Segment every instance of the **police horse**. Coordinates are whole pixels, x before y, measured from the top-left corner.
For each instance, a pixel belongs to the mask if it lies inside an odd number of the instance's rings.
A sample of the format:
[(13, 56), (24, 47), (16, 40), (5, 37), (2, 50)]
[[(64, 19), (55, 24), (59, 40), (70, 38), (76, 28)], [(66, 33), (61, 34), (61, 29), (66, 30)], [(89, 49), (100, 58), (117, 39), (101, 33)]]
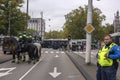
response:
[[(39, 59), (41, 55), (41, 47), (40, 43), (24, 43), (26, 44), (22, 44), (25, 46), (21, 49), (21, 53), (24, 54), (25, 54), (27, 52), (29, 57), (28, 63), (31, 63), (33, 60), (33, 63), (37, 63), (35, 62), (39, 61)], [(26, 61), (26, 59), (25, 55), (23, 57), (23, 61)]]
[[(28, 54), (28, 61), (30, 64), (33, 60), (33, 63), (37, 62), (39, 59), (41, 55), (41, 45), (38, 43), (24, 43), (21, 47), (21, 45), (17, 40), (16, 38), (12, 37), (5, 37), (3, 41), (3, 42), (4, 45), (8, 45), (9, 49), (12, 54), (12, 61), (13, 63), (16, 62), (16, 59), (18, 64), (21, 60), (22, 58), (21, 54), (22, 55), (26, 53), (27, 51)], [(24, 56), (24, 62), (26, 58), (25, 59), (25, 55)]]
[(12, 62), (15, 62), (16, 57), (18, 60), (20, 57), (18, 53), (18, 48), (19, 46), (16, 38), (12, 37), (4, 37), (3, 42), (3, 46), (6, 46), (9, 50), (9, 51), (12, 55)]

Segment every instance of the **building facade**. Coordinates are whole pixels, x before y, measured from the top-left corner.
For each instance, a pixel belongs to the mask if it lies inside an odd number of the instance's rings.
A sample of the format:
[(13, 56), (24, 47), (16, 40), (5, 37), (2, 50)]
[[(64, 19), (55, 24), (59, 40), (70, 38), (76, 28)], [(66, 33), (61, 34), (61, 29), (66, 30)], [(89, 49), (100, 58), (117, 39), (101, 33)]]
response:
[(118, 10), (114, 16), (114, 23), (113, 21), (114, 27), (114, 34), (116, 32), (120, 32), (120, 19), (119, 12)]
[(31, 18), (28, 23), (28, 29), (32, 29), (36, 31), (35, 34), (36, 35), (42, 36), (41, 37), (42, 41), (43, 40), (45, 36), (45, 20), (41, 18)]

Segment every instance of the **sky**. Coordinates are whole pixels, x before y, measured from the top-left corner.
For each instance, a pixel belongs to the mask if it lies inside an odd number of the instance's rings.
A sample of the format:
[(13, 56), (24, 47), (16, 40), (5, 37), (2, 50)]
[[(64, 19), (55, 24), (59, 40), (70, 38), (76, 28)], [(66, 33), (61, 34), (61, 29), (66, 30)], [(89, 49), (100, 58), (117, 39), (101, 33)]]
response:
[[(47, 32), (51, 30), (51, 31), (55, 30), (60, 31), (58, 30), (62, 30), (62, 28), (65, 22), (65, 18), (64, 16), (73, 10), (76, 9), (81, 6), (84, 7), (84, 5), (88, 5), (88, 0), (29, 0), (29, 15), (33, 18), (40, 18), (41, 16), (40, 14), (42, 10), (43, 14), (43, 18), (45, 19), (46, 25), (46, 30), (44, 31), (48, 31)], [(112, 24), (114, 19), (114, 14), (118, 11), (120, 11), (120, 0), (104, 0), (96, 1), (98, 0), (93, 0), (93, 7), (95, 7), (99, 8), (106, 17), (106, 21), (104, 21), (104, 25), (105, 23), (109, 23)], [(24, 6), (20, 9), (25, 12), (26, 12), (27, 0), (23, 0), (26, 2), (22, 5)]]

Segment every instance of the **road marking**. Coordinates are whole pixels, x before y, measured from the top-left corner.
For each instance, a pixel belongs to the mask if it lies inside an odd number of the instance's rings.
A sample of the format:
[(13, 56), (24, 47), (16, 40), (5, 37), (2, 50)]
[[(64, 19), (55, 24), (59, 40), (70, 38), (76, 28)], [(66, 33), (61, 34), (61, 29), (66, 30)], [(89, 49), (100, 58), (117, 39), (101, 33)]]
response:
[(56, 54), (54, 57), (58, 58), (59, 56)]
[(65, 53), (63, 50), (61, 53)]
[(57, 67), (54, 67), (54, 68), (53, 72), (49, 72), (50, 75), (54, 78), (55, 78), (61, 74), (61, 72), (57, 72)]
[(48, 53), (48, 51), (45, 51), (45, 53)]
[(50, 53), (54, 53), (52, 50)]
[(56, 53), (59, 53), (59, 51), (56, 51)]
[[(11, 67), (13, 68), (2, 68), (1, 67), (0, 72), (1, 70), (0, 77), (2, 77), (13, 73), (9, 73), (13, 70), (17, 68), (15, 67)], [(3, 72), (2, 73), (2, 71), (3, 71)], [(4, 73), (4, 71), (5, 71), (5, 72)]]
[(37, 63), (30, 68), (19, 80), (21, 80), (33, 70), (42, 60), (41, 58)]

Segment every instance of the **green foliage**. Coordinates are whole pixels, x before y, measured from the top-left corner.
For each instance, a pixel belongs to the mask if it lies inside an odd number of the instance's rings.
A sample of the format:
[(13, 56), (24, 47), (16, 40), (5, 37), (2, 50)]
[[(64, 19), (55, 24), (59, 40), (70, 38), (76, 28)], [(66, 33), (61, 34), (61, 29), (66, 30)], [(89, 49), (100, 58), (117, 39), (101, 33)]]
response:
[(32, 29), (28, 29), (28, 32), (32, 34), (33, 36), (36, 31)]
[(45, 38), (48, 39), (59, 39), (64, 38), (63, 35), (63, 31), (57, 31), (53, 30), (55, 31), (46, 32), (45, 34)]
[(1, 34), (7, 35), (8, 34), (7, 31), (8, 33), (9, 22), (10, 20), (11, 35), (17, 35), (19, 32), (24, 30), (25, 28), (26, 22), (25, 24), (26, 20), (26, 13), (21, 12), (20, 7), (21, 7), (23, 2), (25, 1), (22, 0), (0, 0), (0, 16), (1, 14), (0, 19), (0, 34)]
[[(86, 37), (86, 33), (84, 29), (85, 25), (86, 27), (87, 19), (87, 6), (83, 7), (79, 7), (78, 9), (73, 10), (69, 13), (66, 15), (65, 16), (66, 21), (63, 27), (63, 31), (51, 31), (47, 33), (46, 34), (46, 38), (65, 38), (67, 39), (69, 34), (70, 36), (71, 34), (71, 38), (74, 39), (85, 39)], [(105, 15), (102, 14), (101, 10), (97, 8), (93, 8), (93, 15), (92, 19), (93, 23), (92, 24), (95, 29), (92, 33), (92, 39), (96, 41), (103, 40), (103, 39), (105, 35), (113, 33), (113, 25), (106, 23), (107, 24), (103, 26), (102, 23), (105, 19), (106, 18)]]
[[(87, 6), (84, 7), (79, 7), (79, 8), (72, 11), (66, 15), (65, 16), (66, 21), (64, 25), (64, 29), (63, 29), (64, 31), (63, 33), (65, 38), (66, 37), (69, 35), (71, 35), (73, 39), (82, 39), (86, 38), (86, 31), (85, 33), (84, 28), (86, 25), (87, 20), (86, 22), (87, 18)], [(102, 15), (101, 9), (100, 11), (98, 8), (93, 8), (93, 19), (92, 17), (93, 21), (93, 25), (95, 28), (95, 29), (92, 34), (93, 39), (99, 39), (103, 36), (102, 35), (104, 32), (102, 28), (102, 21), (106, 20), (105, 19), (105, 15)]]

